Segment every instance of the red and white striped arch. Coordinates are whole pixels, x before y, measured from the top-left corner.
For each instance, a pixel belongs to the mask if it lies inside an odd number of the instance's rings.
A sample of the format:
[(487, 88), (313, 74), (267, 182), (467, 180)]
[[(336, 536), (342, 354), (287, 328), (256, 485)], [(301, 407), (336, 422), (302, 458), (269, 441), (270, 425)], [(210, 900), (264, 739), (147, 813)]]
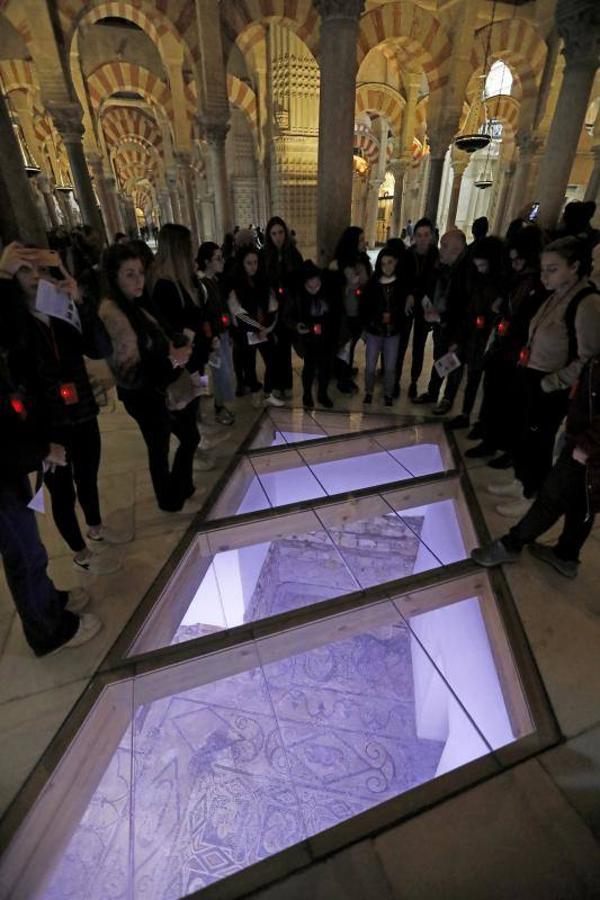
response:
[(491, 61), (501, 60), (508, 65), (516, 79), (518, 87), (512, 92), (523, 101), (535, 96), (541, 77), (547, 52), (547, 45), (535, 27), (526, 20), (516, 16), (481, 28), (472, 46), (471, 63), (476, 74), (483, 72), (487, 47), (489, 42)]
[(398, 0), (375, 8), (363, 15), (360, 20), (357, 52), (359, 66), (370, 51), (388, 41), (394, 41), (410, 55), (412, 67), (417, 64), (427, 75), (430, 92), (446, 84), (452, 51), (451, 41), (439, 19), (421, 7), (406, 0)]
[(277, 21), (289, 28), (307, 44), (313, 55), (317, 56), (319, 37), (319, 16), (311, 0), (221, 0), (220, 7), (221, 22), (226, 41), (227, 49), (236, 42), (244, 54), (258, 41), (262, 39), (262, 30), (259, 24), (267, 21)]
[(356, 92), (355, 116), (365, 112), (375, 112), (388, 120), (391, 130), (396, 134), (400, 133), (401, 122), (405, 101), (399, 92), (386, 84), (365, 83), (358, 86)]

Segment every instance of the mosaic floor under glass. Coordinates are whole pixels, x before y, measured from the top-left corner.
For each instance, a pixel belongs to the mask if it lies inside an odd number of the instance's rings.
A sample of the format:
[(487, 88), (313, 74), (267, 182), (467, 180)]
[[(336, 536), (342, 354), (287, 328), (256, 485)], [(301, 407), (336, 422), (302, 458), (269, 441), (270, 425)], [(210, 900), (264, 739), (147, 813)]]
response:
[[(0, 883), (15, 900), (141, 900), (176, 900), (364, 813), (484, 758), (493, 771), (500, 767), (496, 754), (536, 730), (489, 578), (464, 563), (477, 536), (445, 436), (438, 425), (358, 433), (363, 417), (347, 417), (347, 438), (340, 439), (344, 419), (276, 409), (263, 417), (254, 438), (262, 448), (244, 453), (209, 510), (182, 544), (164, 587), (143, 604), (105, 668), (74, 737), (15, 837), (0, 871)], [(154, 653), (168, 647), (169, 664)], [(280, 440), (292, 446), (270, 451)]]

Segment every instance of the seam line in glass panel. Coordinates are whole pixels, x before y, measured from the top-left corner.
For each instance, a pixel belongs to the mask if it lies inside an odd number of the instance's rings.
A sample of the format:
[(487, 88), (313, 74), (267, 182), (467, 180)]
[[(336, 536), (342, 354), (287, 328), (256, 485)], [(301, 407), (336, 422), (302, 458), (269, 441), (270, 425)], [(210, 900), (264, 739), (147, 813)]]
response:
[(444, 563), (435, 552), (421, 537), (390, 503), (382, 493), (381, 498), (389, 508), (411, 532), (418, 540), (434, 557), (442, 568), (445, 564)]
[[(311, 509), (319, 522), (323, 530), (331, 542), (346, 569), (347, 569), (360, 592), (364, 590), (348, 561), (327, 527), (321, 518), (316, 508)], [(332, 599), (340, 598), (345, 595), (338, 594)]]
[(265, 486), (262, 481), (260, 476), (254, 465), (250, 454), (245, 458), (247, 458), (257, 479), (261, 489), (264, 494), (268, 504), (268, 508), (275, 509), (271, 501), (268, 493)]
[(482, 731), (450, 683), (416, 633), (411, 626), (410, 622), (403, 613), (395, 598), (390, 598), (409, 630), (411, 635), (421, 648), (444, 683), (479, 735), (493, 757), (495, 761), (499, 764), (495, 751)]
[[(390, 450), (382, 445), (374, 435), (373, 439), (374, 443), (378, 446), (395, 462), (399, 465), (406, 471), (410, 478), (418, 477), (403, 463), (399, 460), (394, 457)], [(420, 446), (414, 443), (406, 446)], [(404, 449), (403, 447), (398, 449)]]

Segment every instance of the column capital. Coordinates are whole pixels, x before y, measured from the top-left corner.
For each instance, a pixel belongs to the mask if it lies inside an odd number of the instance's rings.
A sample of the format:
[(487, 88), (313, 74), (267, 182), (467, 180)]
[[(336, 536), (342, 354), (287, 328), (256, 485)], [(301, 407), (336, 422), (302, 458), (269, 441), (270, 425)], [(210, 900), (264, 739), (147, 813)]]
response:
[(65, 143), (81, 143), (84, 132), (83, 120), (83, 112), (79, 103), (75, 102), (57, 103), (50, 101), (47, 106), (55, 126)]
[(215, 145), (224, 143), (230, 127), (228, 121), (214, 122), (201, 119), (199, 123), (200, 125), (202, 136), (208, 144)]
[(595, 70), (600, 62), (600, 6), (596, 0), (558, 0), (555, 16), (558, 31), (564, 43), (564, 53), (567, 68), (590, 68)]
[(401, 157), (390, 160), (388, 167), (395, 179), (404, 175), (406, 170), (410, 163), (410, 157)]
[(364, 10), (365, 0), (313, 0), (314, 5), (318, 11), (322, 20), (330, 20), (341, 19), (354, 20), (358, 19)]

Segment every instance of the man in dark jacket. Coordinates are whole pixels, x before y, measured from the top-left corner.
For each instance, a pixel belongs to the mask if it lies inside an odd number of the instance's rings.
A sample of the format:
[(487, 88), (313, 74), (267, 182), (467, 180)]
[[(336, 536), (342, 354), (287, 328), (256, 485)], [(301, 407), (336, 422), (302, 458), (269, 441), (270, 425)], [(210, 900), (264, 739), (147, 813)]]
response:
[[(600, 356), (596, 356), (586, 364), (575, 387), (567, 418), (565, 447), (529, 511), (507, 534), (484, 547), (473, 550), (472, 557), (479, 565), (490, 566), (517, 561), (524, 546), (528, 545), (531, 553), (567, 577), (576, 577), (579, 564), (579, 553), (594, 525), (594, 515), (600, 508)], [(552, 527), (564, 515), (563, 531), (554, 547), (537, 543), (535, 539)]]
[(50, 443), (50, 429), (47, 409), (56, 385), (46, 373), (27, 341), (27, 329), (24, 308), (13, 277), (21, 266), (31, 261), (33, 252), (12, 243), (4, 251), (0, 260), (0, 434), (0, 554), (3, 560), (7, 582), (22, 623), (26, 640), (37, 656), (47, 655), (65, 647), (76, 647), (91, 639), (101, 627), (101, 622), (92, 614), (77, 615), (90, 598), (82, 591), (58, 591), (47, 575), (47, 555), (38, 533), (35, 515), (29, 505), (32, 495), (28, 474), (37, 471), (40, 486), (43, 466), (65, 465), (65, 452), (62, 446)]
[[(435, 281), (438, 259), (437, 239), (433, 223), (427, 217), (418, 221), (414, 227), (414, 242), (408, 253), (408, 260), (412, 265), (412, 286), (406, 312), (413, 315), (414, 324), (413, 328), (411, 378), (408, 395), (411, 400), (416, 399), (418, 394), (418, 381), (422, 371), (426, 341), (430, 328), (424, 317), (422, 302), (424, 296), (432, 293), (431, 286)], [(403, 359), (399, 360), (400, 365), (397, 369), (394, 396), (400, 397), (400, 378)]]
[(443, 397), (438, 401), (443, 379), (435, 368), (435, 363), (451, 351), (457, 349), (467, 302), (467, 275), (468, 261), (466, 251), (466, 239), (464, 233), (457, 229), (452, 229), (443, 236), (440, 243), (440, 264), (433, 289), (433, 296), (428, 295), (424, 296), (422, 302), (425, 320), (431, 324), (433, 333), (433, 352), (434, 364), (432, 368), (427, 392), (422, 394), (413, 401), (418, 404), (438, 404), (433, 408), (434, 415), (443, 415), (451, 409), (461, 381), (462, 371), (458, 368), (447, 376)]

